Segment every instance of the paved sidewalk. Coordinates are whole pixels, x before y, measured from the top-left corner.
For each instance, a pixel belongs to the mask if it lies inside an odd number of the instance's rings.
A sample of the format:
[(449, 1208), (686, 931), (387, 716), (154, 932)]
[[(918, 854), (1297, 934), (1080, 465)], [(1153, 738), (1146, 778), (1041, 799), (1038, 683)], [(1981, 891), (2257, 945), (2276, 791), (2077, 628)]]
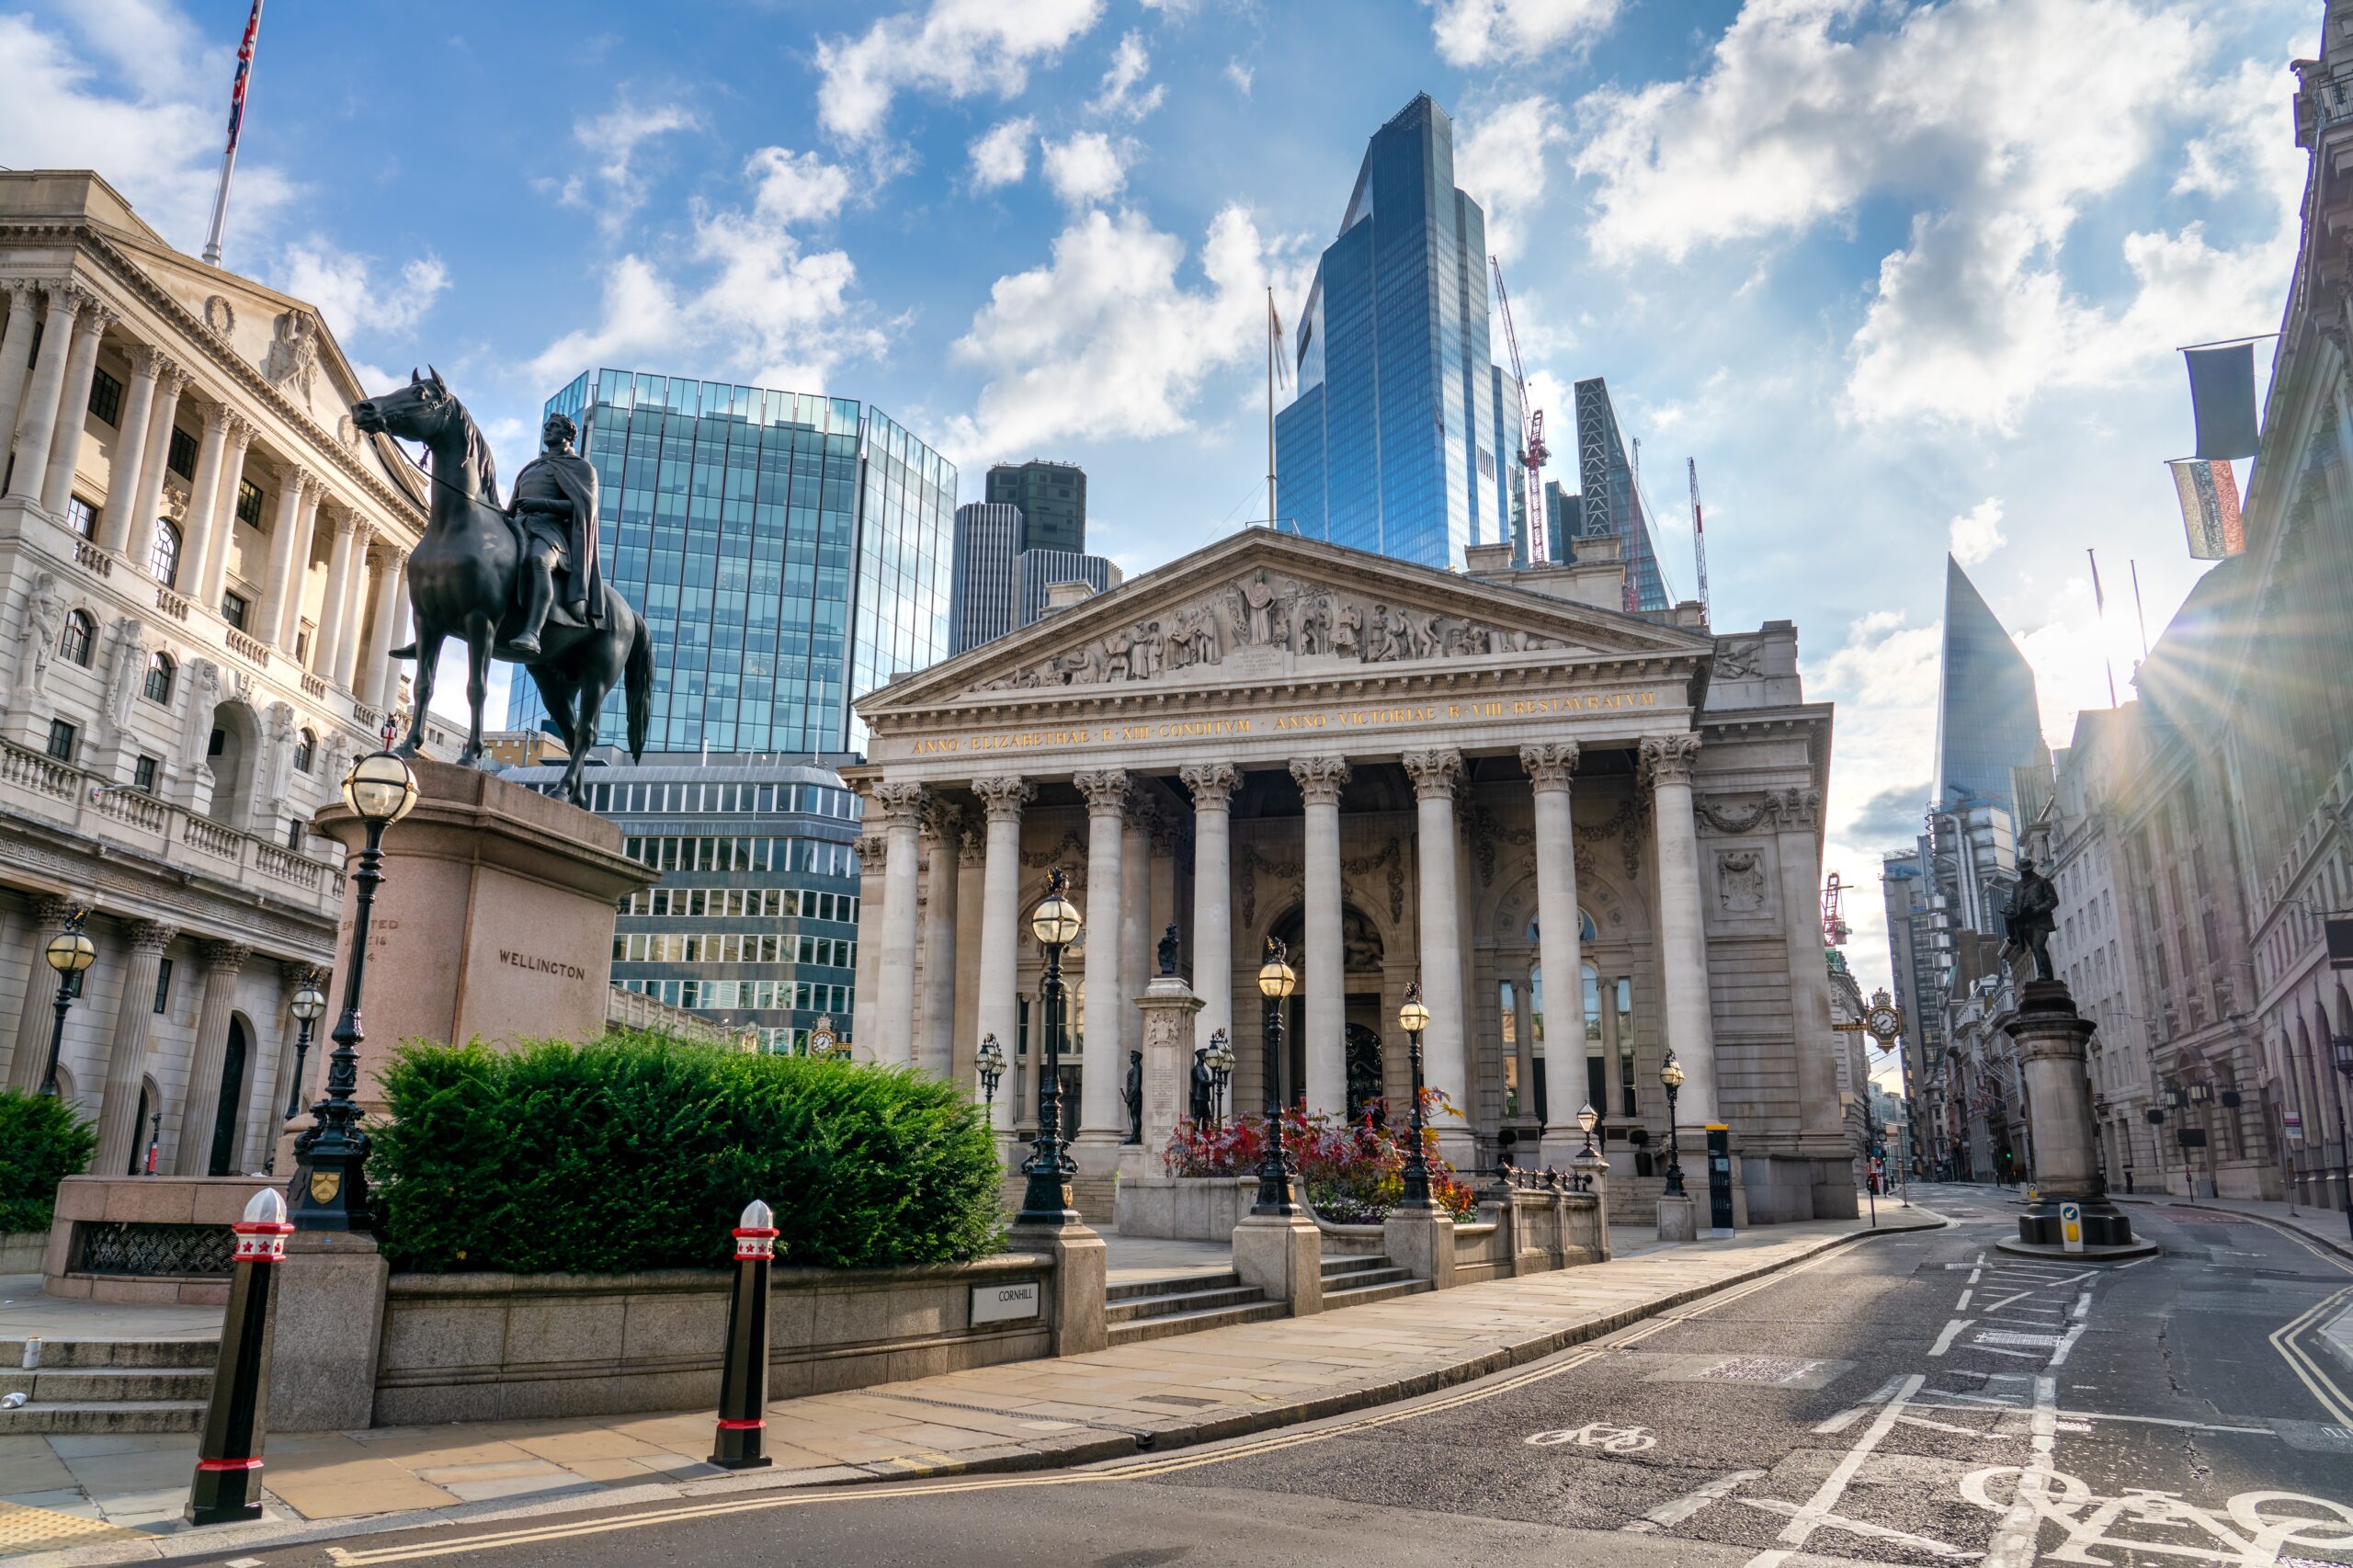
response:
[(2208, 1197), (2193, 1199), (2165, 1194), (2120, 1194), (2110, 1191), (2109, 1198), (2121, 1205), (2157, 1205), (2181, 1209), (2216, 1210), (2266, 1220), (2290, 1229), (2347, 1258), (2353, 1258), (2353, 1233), (2342, 1211), (2297, 1204), (2292, 1213), (2285, 1202)]
[[(777, 1403), (768, 1412), (770, 1470), (730, 1476), (709, 1466), (710, 1412), (273, 1436), (267, 1446), (269, 1517), (257, 1524), (174, 1534), (195, 1451), (190, 1436), (0, 1438), (0, 1555), (28, 1551), (28, 1565), (151, 1561), (485, 1516), (569, 1498), (578, 1506), (706, 1493), (1074, 1464), (1233, 1437), (1424, 1393), (1521, 1364), (1871, 1233), (1866, 1223), (1817, 1221), (1745, 1232), (1731, 1240), (1666, 1246), (1630, 1234), (1639, 1252), (1599, 1265), (1408, 1297), (1308, 1318), (1240, 1325), (1057, 1359), (1019, 1363)], [(1942, 1226), (1942, 1218), (1916, 1207), (1908, 1224), (1881, 1215), (1880, 1234)]]

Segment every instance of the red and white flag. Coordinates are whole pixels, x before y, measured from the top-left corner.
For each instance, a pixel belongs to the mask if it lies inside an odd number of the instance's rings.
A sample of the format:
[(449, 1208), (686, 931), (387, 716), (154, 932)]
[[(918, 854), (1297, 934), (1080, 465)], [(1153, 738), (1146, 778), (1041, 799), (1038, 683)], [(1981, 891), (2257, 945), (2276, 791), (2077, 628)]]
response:
[(226, 150), (227, 153), (233, 154), (237, 147), (244, 110), (247, 88), (255, 55), (263, 0), (254, 0), (237, 53), (237, 66), (233, 86)]

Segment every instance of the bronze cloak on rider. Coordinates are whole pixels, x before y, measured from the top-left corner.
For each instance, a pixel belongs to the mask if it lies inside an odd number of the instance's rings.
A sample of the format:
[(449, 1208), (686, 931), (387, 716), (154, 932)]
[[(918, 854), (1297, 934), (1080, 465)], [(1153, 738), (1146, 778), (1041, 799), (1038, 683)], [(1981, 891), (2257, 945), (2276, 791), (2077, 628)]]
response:
[(509, 513), (520, 526), (525, 523), (518, 506), (529, 482), (551, 480), (572, 505), (570, 526), (563, 544), (570, 568), (561, 574), (555, 603), (584, 624), (598, 624), (603, 615), (603, 584), (598, 540), (598, 478), (593, 463), (576, 451), (543, 454), (523, 466), (510, 492)]

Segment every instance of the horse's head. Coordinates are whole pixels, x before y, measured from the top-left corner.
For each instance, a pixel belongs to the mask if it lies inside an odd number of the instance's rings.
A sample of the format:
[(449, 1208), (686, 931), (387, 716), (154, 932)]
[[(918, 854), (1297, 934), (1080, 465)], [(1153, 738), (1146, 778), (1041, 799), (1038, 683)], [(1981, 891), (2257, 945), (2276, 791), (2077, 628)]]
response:
[(413, 369), (410, 384), (389, 393), (361, 400), (350, 406), (355, 426), (363, 433), (390, 435), (395, 437), (431, 442), (463, 418), (462, 409), (436, 369), (422, 378)]

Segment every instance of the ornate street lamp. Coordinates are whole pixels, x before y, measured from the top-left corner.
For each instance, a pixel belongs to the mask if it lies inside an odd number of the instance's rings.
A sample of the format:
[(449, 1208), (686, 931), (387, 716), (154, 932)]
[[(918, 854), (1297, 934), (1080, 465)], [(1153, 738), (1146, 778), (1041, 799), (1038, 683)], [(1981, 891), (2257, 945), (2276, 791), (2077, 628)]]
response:
[(1687, 1196), (1683, 1175), (1679, 1163), (1679, 1145), (1677, 1125), (1677, 1097), (1686, 1075), (1670, 1047), (1667, 1052), (1659, 1075), (1666, 1093), (1667, 1104), (1668, 1158), (1665, 1196), (1677, 1199)]
[(358, 1046), (363, 1040), (361, 1006), (374, 894), (381, 878), (381, 841), (386, 827), (408, 814), (418, 797), (415, 778), (404, 760), (388, 749), (358, 757), (342, 783), (343, 801), (362, 823), (366, 835), (353, 877), (357, 895), (342, 1011), (334, 1032), (324, 1097), (313, 1107), (313, 1122), (293, 1142), (298, 1165), (290, 1190), (291, 1221), (299, 1231), (367, 1231), (372, 1227), (367, 1205), (365, 1165), (370, 1139), (357, 1126), (363, 1114), (354, 1098), (358, 1085)]
[(64, 926), (46, 946), (44, 958), (60, 977), (54, 1003), (54, 1024), (41, 1094), (45, 1097), (56, 1097), (63, 1024), (79, 987), (78, 979), (95, 961), (97, 949), (84, 929), (88, 909), (77, 905), (70, 911)]
[(1203, 1062), (1211, 1074), (1213, 1095), (1213, 1126), (1222, 1128), (1226, 1090), (1235, 1063), (1227, 1031), (1222, 1028), (1213, 1032)]
[(326, 1004), (319, 983), (321, 977), (316, 970), (305, 971), (290, 1005), (290, 1010), (299, 1025), (294, 1068), (285, 1116), (290, 1119), (299, 1113), (306, 1055), (312, 1044), (315, 1022), (324, 1015)]
[(1417, 980), (1408, 982), (1398, 1019), (1408, 1039), (1411, 1097), (1409, 1150), (1403, 1175), (1403, 1194), (1399, 1208), (1427, 1210), (1433, 1207), (1425, 1147), (1422, 1038), (1431, 1019)]
[(1258, 972), (1258, 983), (1264, 1001), (1266, 1150), (1260, 1162), (1258, 1192), (1252, 1211), (1253, 1215), (1289, 1216), (1294, 1212), (1282, 1142), (1279, 1073), (1283, 1005), (1296, 990), (1297, 973), (1285, 960), (1285, 945), (1270, 936), (1267, 944), (1267, 960)]
[(1039, 1099), (1039, 1129), (1032, 1153), (1020, 1168), (1027, 1178), (1023, 1208), (1015, 1223), (1058, 1228), (1079, 1221), (1071, 1205), (1068, 1182), (1077, 1172), (1062, 1131), (1060, 1071), (1065, 1018), (1062, 962), (1064, 951), (1078, 937), (1084, 925), (1081, 912), (1067, 897), (1068, 872), (1059, 866), (1051, 873), (1046, 897), (1032, 910), (1031, 932), (1046, 952), (1046, 968), (1040, 991), (1044, 1015), (1044, 1051)]
[(993, 1032), (984, 1035), (976, 1053), (979, 1075), (984, 1094), (984, 1106), (991, 1114), (992, 1121), (994, 1095), (1006, 1069), (1006, 1054)]

